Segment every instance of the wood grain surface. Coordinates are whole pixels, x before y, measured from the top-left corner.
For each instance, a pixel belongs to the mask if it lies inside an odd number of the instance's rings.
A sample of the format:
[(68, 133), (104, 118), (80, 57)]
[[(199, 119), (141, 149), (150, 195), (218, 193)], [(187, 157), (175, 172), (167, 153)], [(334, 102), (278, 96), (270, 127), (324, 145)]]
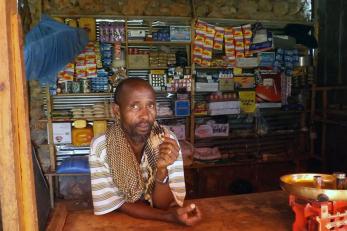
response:
[(197, 225), (193, 227), (185, 227), (180, 225), (156, 221), (138, 219), (116, 212), (101, 216), (94, 216), (92, 210), (69, 211), (65, 224), (63, 231), (82, 231), (91, 230), (95, 231), (136, 230), (146, 231), (183, 230), (218, 230), (222, 231), (226, 230), (269, 231), (274, 230), (278, 231), (291, 230), (291, 225), (293, 222), (293, 215), (288, 204), (288, 195), (281, 191), (270, 192), (221, 197), (200, 199), (188, 201), (186, 203), (195, 202), (203, 212), (203, 220)]

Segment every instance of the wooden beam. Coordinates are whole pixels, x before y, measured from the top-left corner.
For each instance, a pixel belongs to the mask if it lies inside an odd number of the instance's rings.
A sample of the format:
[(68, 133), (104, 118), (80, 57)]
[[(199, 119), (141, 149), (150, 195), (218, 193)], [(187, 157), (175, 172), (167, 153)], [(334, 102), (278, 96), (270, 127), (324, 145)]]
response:
[(20, 22), (20, 18), (17, 11), (17, 1), (13, 0), (0, 0), (0, 31), (1, 35), (0, 42), (0, 114), (0, 145), (1, 149), (0, 162), (0, 169), (4, 169), (0, 175), (0, 195), (3, 230), (38, 230), (35, 192), (31, 152), (31, 148), (29, 128), (28, 105), (28, 101), (25, 78), (23, 73), (22, 50), (22, 39)]

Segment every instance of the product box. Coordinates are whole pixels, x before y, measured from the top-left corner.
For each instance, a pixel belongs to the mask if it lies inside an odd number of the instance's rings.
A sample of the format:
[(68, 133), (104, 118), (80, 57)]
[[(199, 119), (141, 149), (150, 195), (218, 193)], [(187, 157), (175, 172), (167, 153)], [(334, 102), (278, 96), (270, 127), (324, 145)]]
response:
[(190, 35), (191, 35), (190, 27), (188, 26), (170, 26), (170, 41), (188, 41), (188, 43), (191, 39)]
[(196, 91), (199, 92), (217, 92), (219, 87), (219, 84), (217, 83), (211, 83), (197, 82), (196, 85)]
[(260, 67), (269, 67), (273, 66), (273, 65), (275, 61), (275, 52), (262, 52), (258, 54), (259, 64)]
[(216, 137), (224, 137), (229, 135), (229, 124), (227, 123), (223, 124), (203, 124), (198, 126), (195, 130), (195, 136), (199, 138)]
[(129, 68), (148, 68), (149, 66), (149, 61), (148, 54), (137, 54), (135, 55), (129, 55), (128, 58), (128, 64)]
[(220, 78), (219, 81), (219, 90), (222, 91), (234, 91), (234, 79), (232, 78)]
[(236, 108), (240, 108), (240, 101), (223, 101), (221, 102), (212, 102), (208, 103), (208, 108), (211, 110), (219, 109)]
[(255, 88), (255, 77), (253, 76), (236, 76), (238, 77), (234, 77), (235, 88), (238, 89), (242, 89)]
[(178, 116), (189, 116), (190, 114), (190, 104), (189, 100), (178, 100), (180, 101), (175, 101), (175, 115)]
[(208, 114), (213, 116), (216, 115), (225, 115), (240, 114), (240, 108), (225, 108), (223, 109), (217, 109), (209, 110)]
[(56, 144), (70, 144), (72, 143), (71, 128), (71, 123), (52, 123), (53, 137), (53, 143)]
[(248, 58), (236, 58), (236, 67), (244, 68), (248, 68), (257, 67), (259, 65), (258, 60), (259, 59), (255, 57), (252, 57)]
[(186, 135), (185, 134), (186, 130), (184, 129), (186, 129), (184, 124), (180, 124), (176, 125), (169, 125), (168, 128), (175, 134), (177, 139), (180, 140), (184, 140), (186, 139)]
[(128, 38), (131, 39), (144, 39), (146, 35), (146, 31), (141, 29), (129, 29), (128, 32)]
[(227, 123), (223, 124), (213, 124), (211, 125), (212, 129), (212, 133), (214, 137), (218, 137), (222, 136), (224, 137), (229, 135), (229, 124)]

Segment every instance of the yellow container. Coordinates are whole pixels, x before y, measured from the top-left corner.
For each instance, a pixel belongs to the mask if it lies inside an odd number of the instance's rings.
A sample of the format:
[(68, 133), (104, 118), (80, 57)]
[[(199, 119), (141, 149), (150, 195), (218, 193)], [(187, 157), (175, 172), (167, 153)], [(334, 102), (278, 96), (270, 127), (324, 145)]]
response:
[(89, 40), (92, 41), (96, 41), (96, 23), (94, 18), (80, 18), (79, 21), (79, 27), (86, 30), (88, 34)]
[(93, 128), (90, 126), (86, 124), (88, 123), (84, 120), (77, 120), (74, 122), (74, 126), (72, 129), (72, 144), (75, 146), (88, 146), (93, 138)]
[(94, 121), (93, 123), (93, 127), (94, 137), (96, 137), (100, 135), (105, 133), (107, 128), (107, 122), (105, 121)]

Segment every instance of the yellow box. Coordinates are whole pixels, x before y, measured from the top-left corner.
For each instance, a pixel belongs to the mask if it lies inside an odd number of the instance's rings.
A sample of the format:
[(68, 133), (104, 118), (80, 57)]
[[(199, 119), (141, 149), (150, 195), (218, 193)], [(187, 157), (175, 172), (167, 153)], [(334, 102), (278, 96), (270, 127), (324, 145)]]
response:
[(89, 40), (92, 41), (96, 41), (96, 23), (94, 18), (80, 18), (79, 21), (79, 27), (86, 30), (88, 34)]
[(149, 66), (149, 61), (148, 54), (138, 54), (136, 55), (129, 55), (128, 58), (128, 67), (131, 68), (148, 68)]

